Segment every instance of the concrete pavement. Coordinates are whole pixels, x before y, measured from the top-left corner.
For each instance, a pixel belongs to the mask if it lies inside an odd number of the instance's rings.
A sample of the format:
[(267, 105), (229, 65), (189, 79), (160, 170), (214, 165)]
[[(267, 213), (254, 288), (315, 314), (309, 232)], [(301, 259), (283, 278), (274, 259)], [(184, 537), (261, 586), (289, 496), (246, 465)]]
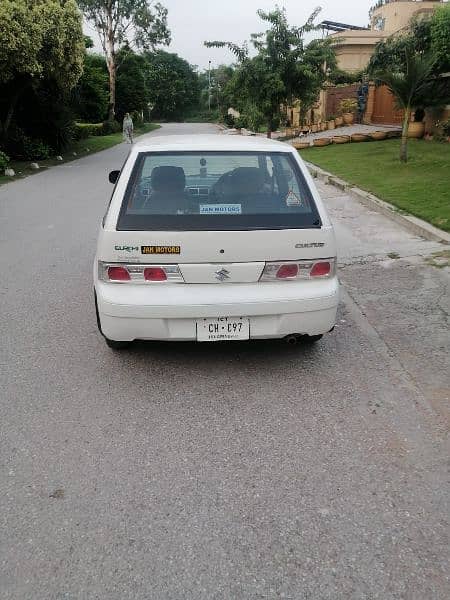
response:
[[(0, 435), (0, 595), (3, 600), (53, 599), (58, 600), (262, 599), (289, 598), (297, 600), (445, 600), (449, 593), (447, 444), (449, 387), (449, 269), (432, 267), (428, 258), (445, 247), (413, 236), (377, 213), (372, 213), (335, 188), (318, 183), (336, 225), (344, 290), (337, 329), (313, 348), (270, 342), (210, 345), (142, 343), (120, 354), (108, 349), (97, 332), (93, 307), (91, 273), (97, 229), (111, 192), (107, 171), (120, 166), (128, 148), (122, 145), (0, 188), (1, 342)], [(155, 134), (214, 130), (213, 125), (166, 125)]]

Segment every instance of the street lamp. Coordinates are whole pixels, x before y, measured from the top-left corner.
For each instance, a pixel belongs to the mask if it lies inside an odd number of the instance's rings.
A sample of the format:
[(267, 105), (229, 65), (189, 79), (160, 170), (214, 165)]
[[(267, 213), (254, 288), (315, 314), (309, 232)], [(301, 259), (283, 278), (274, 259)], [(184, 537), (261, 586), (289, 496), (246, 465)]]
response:
[(209, 114), (211, 111), (211, 60), (209, 60), (208, 67), (208, 106)]
[(221, 113), (221, 104), (220, 100), (221, 88), (220, 82), (217, 81), (217, 85), (216, 83), (217, 89), (217, 106), (219, 113), (220, 115)]

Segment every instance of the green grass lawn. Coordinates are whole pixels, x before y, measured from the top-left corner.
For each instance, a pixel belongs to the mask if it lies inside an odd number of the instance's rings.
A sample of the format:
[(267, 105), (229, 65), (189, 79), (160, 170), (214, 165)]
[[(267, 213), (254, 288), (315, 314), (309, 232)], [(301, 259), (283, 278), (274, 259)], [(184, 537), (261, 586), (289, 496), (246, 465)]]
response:
[[(67, 152), (62, 154), (63, 162), (58, 161), (54, 158), (36, 161), (40, 167), (38, 171), (30, 169), (30, 163), (34, 161), (12, 161), (9, 166), (14, 169), (16, 176), (13, 178), (0, 175), (0, 185), (6, 183), (40, 172), (40, 170), (72, 161), (84, 156), (95, 153), (99, 151), (107, 149), (122, 142), (123, 138), (122, 131), (108, 136), (91, 136), (85, 139), (75, 142)], [(160, 124), (146, 123), (144, 125), (135, 129), (135, 137), (160, 128)]]
[(300, 151), (302, 158), (338, 176), (346, 181), (372, 193), (378, 197), (413, 215), (423, 219), (444, 230), (450, 231), (450, 144), (438, 142), (412, 139), (408, 143), (409, 159), (407, 164), (400, 163), (399, 158), (400, 139), (333, 145), (320, 148), (311, 147)]

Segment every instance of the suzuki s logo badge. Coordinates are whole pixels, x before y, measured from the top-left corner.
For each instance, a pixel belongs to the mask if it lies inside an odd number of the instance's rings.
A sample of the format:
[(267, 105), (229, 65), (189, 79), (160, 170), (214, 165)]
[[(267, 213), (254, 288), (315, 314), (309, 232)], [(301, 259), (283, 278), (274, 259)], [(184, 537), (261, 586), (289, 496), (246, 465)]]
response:
[(230, 273), (227, 269), (223, 268), (215, 272), (215, 278), (222, 282), (230, 278)]

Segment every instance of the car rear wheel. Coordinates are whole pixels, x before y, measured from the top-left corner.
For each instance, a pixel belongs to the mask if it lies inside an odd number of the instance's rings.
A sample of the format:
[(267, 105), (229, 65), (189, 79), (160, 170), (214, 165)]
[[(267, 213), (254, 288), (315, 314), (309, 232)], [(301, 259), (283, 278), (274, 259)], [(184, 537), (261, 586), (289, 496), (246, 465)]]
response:
[(116, 350), (121, 350), (129, 347), (132, 342), (128, 341), (120, 341), (112, 340), (106, 337), (102, 332), (98, 308), (97, 298), (95, 290), (94, 291), (95, 308), (96, 314), (96, 318), (99, 331), (104, 338), (106, 343), (109, 348)]
[(320, 340), (323, 336), (323, 334), (317, 334), (319, 335), (314, 335), (308, 336), (308, 335), (304, 337), (304, 342), (308, 344), (311, 344), (316, 342)]
[(115, 350), (121, 350), (129, 347), (132, 342), (126, 341), (119, 341), (111, 340), (105, 337), (105, 341), (108, 347)]

